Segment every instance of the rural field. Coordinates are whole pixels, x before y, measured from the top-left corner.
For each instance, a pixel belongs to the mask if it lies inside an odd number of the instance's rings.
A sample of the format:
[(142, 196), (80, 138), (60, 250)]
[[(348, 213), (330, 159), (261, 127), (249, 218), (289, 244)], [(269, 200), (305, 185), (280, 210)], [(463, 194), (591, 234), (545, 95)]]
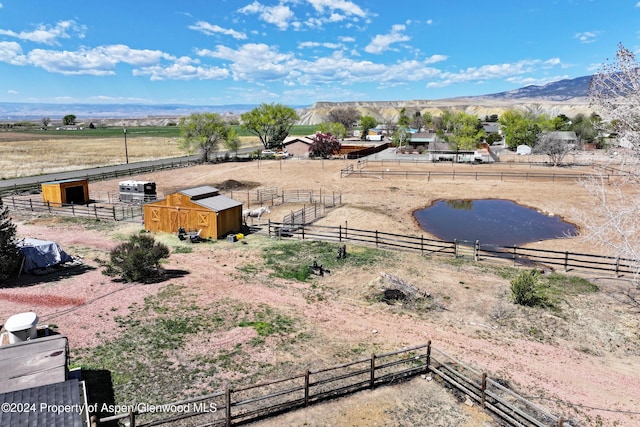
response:
[[(271, 238), (263, 232), (252, 233), (237, 242), (218, 241), (190, 244), (164, 232), (153, 236), (171, 248), (171, 255), (163, 264), (164, 280), (150, 284), (122, 284), (103, 275), (98, 260), (108, 260), (109, 250), (143, 228), (140, 222), (116, 223), (11, 213), (20, 236), (54, 240), (70, 255), (83, 257), (83, 267), (44, 276), (23, 275), (0, 289), (0, 317), (4, 319), (16, 312), (34, 310), (42, 321), (68, 337), (72, 364), (110, 375), (117, 404), (171, 402), (232, 386), (254, 384), (432, 341), (433, 346), (493, 378), (575, 426), (635, 426), (640, 424), (640, 310), (629, 297), (630, 279), (612, 274), (544, 269), (553, 303), (548, 309), (524, 307), (511, 302), (510, 280), (526, 268), (509, 262), (475, 261), (434, 254), (426, 256), (407, 252), (381, 250), (346, 241), (347, 259), (336, 260), (338, 244)], [(260, 188), (295, 189), (341, 195), (342, 204), (328, 211), (315, 223), (428, 237), (415, 220), (412, 213), (439, 199), (508, 199), (580, 226), (583, 218), (599, 213), (593, 198), (574, 181), (445, 177), (427, 180), (423, 175), (389, 176), (392, 170), (592, 173), (594, 167), (553, 168), (526, 163), (506, 155), (501, 163), (487, 165), (369, 163), (367, 170), (380, 172), (366, 177), (340, 177), (353, 160), (266, 160), (243, 163), (211, 164), (141, 175), (134, 179), (155, 181), (160, 194), (201, 185), (211, 185), (240, 198)], [(261, 426), (414, 426), (492, 426), (498, 424), (476, 407), (465, 406), (463, 396), (451, 392), (437, 382), (418, 377), (406, 383), (377, 388), (256, 423)], [(102, 141), (53, 139), (41, 141), (0, 141), (0, 168), (5, 178), (25, 170), (47, 173), (52, 168), (122, 163), (122, 141), (110, 139)], [(381, 299), (382, 273), (395, 275), (431, 296), (422, 304), (385, 303)], [(542, 249), (609, 255), (581, 236), (534, 242), (526, 246)], [(131, 154), (156, 148), (152, 157), (180, 156), (175, 140), (130, 138), (129, 155), (141, 161), (146, 154)], [(277, 221), (303, 204), (273, 205), (266, 219)], [(89, 182), (92, 194), (116, 193), (118, 181)], [(309, 274), (307, 266), (318, 260), (332, 271), (322, 277)], [(584, 164), (602, 160), (596, 154), (584, 154), (573, 160)], [(56, 159), (73, 158), (60, 166)]]

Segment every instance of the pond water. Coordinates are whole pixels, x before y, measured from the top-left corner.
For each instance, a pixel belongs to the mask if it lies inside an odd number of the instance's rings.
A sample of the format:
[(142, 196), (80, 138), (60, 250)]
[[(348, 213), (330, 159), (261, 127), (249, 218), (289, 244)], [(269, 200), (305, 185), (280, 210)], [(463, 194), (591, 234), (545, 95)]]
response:
[(427, 208), (417, 211), (413, 214), (422, 228), (426, 231), (445, 241), (462, 240), (478, 241), (484, 245), (507, 246), (518, 246), (531, 242), (542, 240), (568, 237), (577, 235), (577, 229), (574, 225), (564, 222), (560, 217), (543, 214), (534, 209), (528, 208), (509, 200), (493, 199), (484, 199), (472, 200), (440, 200), (435, 202)]

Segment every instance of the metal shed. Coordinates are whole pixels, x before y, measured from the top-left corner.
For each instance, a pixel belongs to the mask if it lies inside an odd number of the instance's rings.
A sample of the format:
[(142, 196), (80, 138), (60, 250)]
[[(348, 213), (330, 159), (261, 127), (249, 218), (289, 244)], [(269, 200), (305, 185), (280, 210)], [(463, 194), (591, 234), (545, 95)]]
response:
[(199, 231), (199, 236), (203, 238), (221, 238), (230, 233), (236, 233), (242, 231), (242, 203), (220, 194), (217, 188), (209, 186), (201, 186), (183, 190), (167, 195), (165, 199), (145, 204), (143, 208), (145, 229), (149, 231), (177, 233), (179, 228), (183, 228), (188, 231)]
[(85, 204), (89, 202), (89, 197), (88, 182), (85, 178), (80, 180), (75, 179), (71, 180), (64, 180), (48, 182), (41, 185), (42, 192), (44, 203), (48, 202), (52, 205), (61, 206), (64, 204)]

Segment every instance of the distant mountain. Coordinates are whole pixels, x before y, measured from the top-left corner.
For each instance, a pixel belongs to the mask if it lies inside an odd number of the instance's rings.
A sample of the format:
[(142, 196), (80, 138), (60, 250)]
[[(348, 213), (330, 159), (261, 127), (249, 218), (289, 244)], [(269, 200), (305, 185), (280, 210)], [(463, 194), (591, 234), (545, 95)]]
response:
[[(513, 90), (486, 95), (434, 100), (362, 101), (344, 102), (319, 102), (313, 105), (289, 105), (300, 113), (302, 124), (314, 124), (322, 122), (331, 108), (357, 107), (364, 114), (372, 115), (380, 122), (396, 117), (400, 109), (404, 107), (408, 110), (438, 112), (450, 107), (460, 109), (462, 105), (467, 104), (463, 109), (472, 114), (482, 115), (495, 109), (495, 101), (507, 107), (517, 100), (525, 100), (529, 104), (535, 104), (533, 108), (553, 114), (560, 111), (555, 103), (587, 104), (586, 99), (591, 75), (572, 79), (567, 79), (540, 86), (533, 85)], [(212, 112), (225, 116), (237, 116), (258, 106), (253, 104), (205, 105), (198, 106), (182, 104), (153, 105), (147, 104), (87, 104), (83, 103), (65, 104), (37, 103), (0, 103), (0, 122), (8, 122), (24, 120), (39, 120), (47, 116), (55, 122), (60, 121), (66, 114), (74, 114), (81, 122), (104, 121), (110, 119), (133, 120), (138, 122), (159, 123), (176, 120), (193, 113)], [(568, 115), (574, 111), (562, 111)], [(482, 106), (491, 101), (493, 105)]]
[[(206, 105), (169, 104), (163, 105), (137, 104), (88, 104), (80, 103), (62, 104), (40, 103), (6, 103), (0, 102), (0, 122), (27, 120), (37, 120), (47, 117), (55, 121), (60, 121), (66, 114), (73, 114), (80, 120), (85, 121), (109, 119), (174, 118), (187, 116), (193, 113), (210, 112), (217, 113), (221, 115), (237, 115), (251, 110), (257, 106), (253, 104), (235, 104), (210, 106)], [(292, 106), (292, 108), (302, 108), (305, 106)]]
[(566, 79), (540, 86), (534, 85), (527, 86), (519, 89), (480, 96), (477, 98), (502, 99), (540, 99), (558, 101), (565, 101), (577, 98), (582, 98), (587, 97), (591, 76), (585, 76), (572, 79)]

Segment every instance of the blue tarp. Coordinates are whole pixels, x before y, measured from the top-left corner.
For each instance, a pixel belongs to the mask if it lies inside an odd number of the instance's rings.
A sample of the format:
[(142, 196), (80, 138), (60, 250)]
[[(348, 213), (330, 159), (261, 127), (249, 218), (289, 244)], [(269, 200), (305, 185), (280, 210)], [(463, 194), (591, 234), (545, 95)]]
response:
[(25, 258), (23, 267), (23, 271), (27, 273), (37, 269), (43, 269), (63, 263), (73, 261), (73, 258), (63, 251), (57, 243), (49, 241), (30, 238), (26, 238), (17, 243), (21, 253)]

